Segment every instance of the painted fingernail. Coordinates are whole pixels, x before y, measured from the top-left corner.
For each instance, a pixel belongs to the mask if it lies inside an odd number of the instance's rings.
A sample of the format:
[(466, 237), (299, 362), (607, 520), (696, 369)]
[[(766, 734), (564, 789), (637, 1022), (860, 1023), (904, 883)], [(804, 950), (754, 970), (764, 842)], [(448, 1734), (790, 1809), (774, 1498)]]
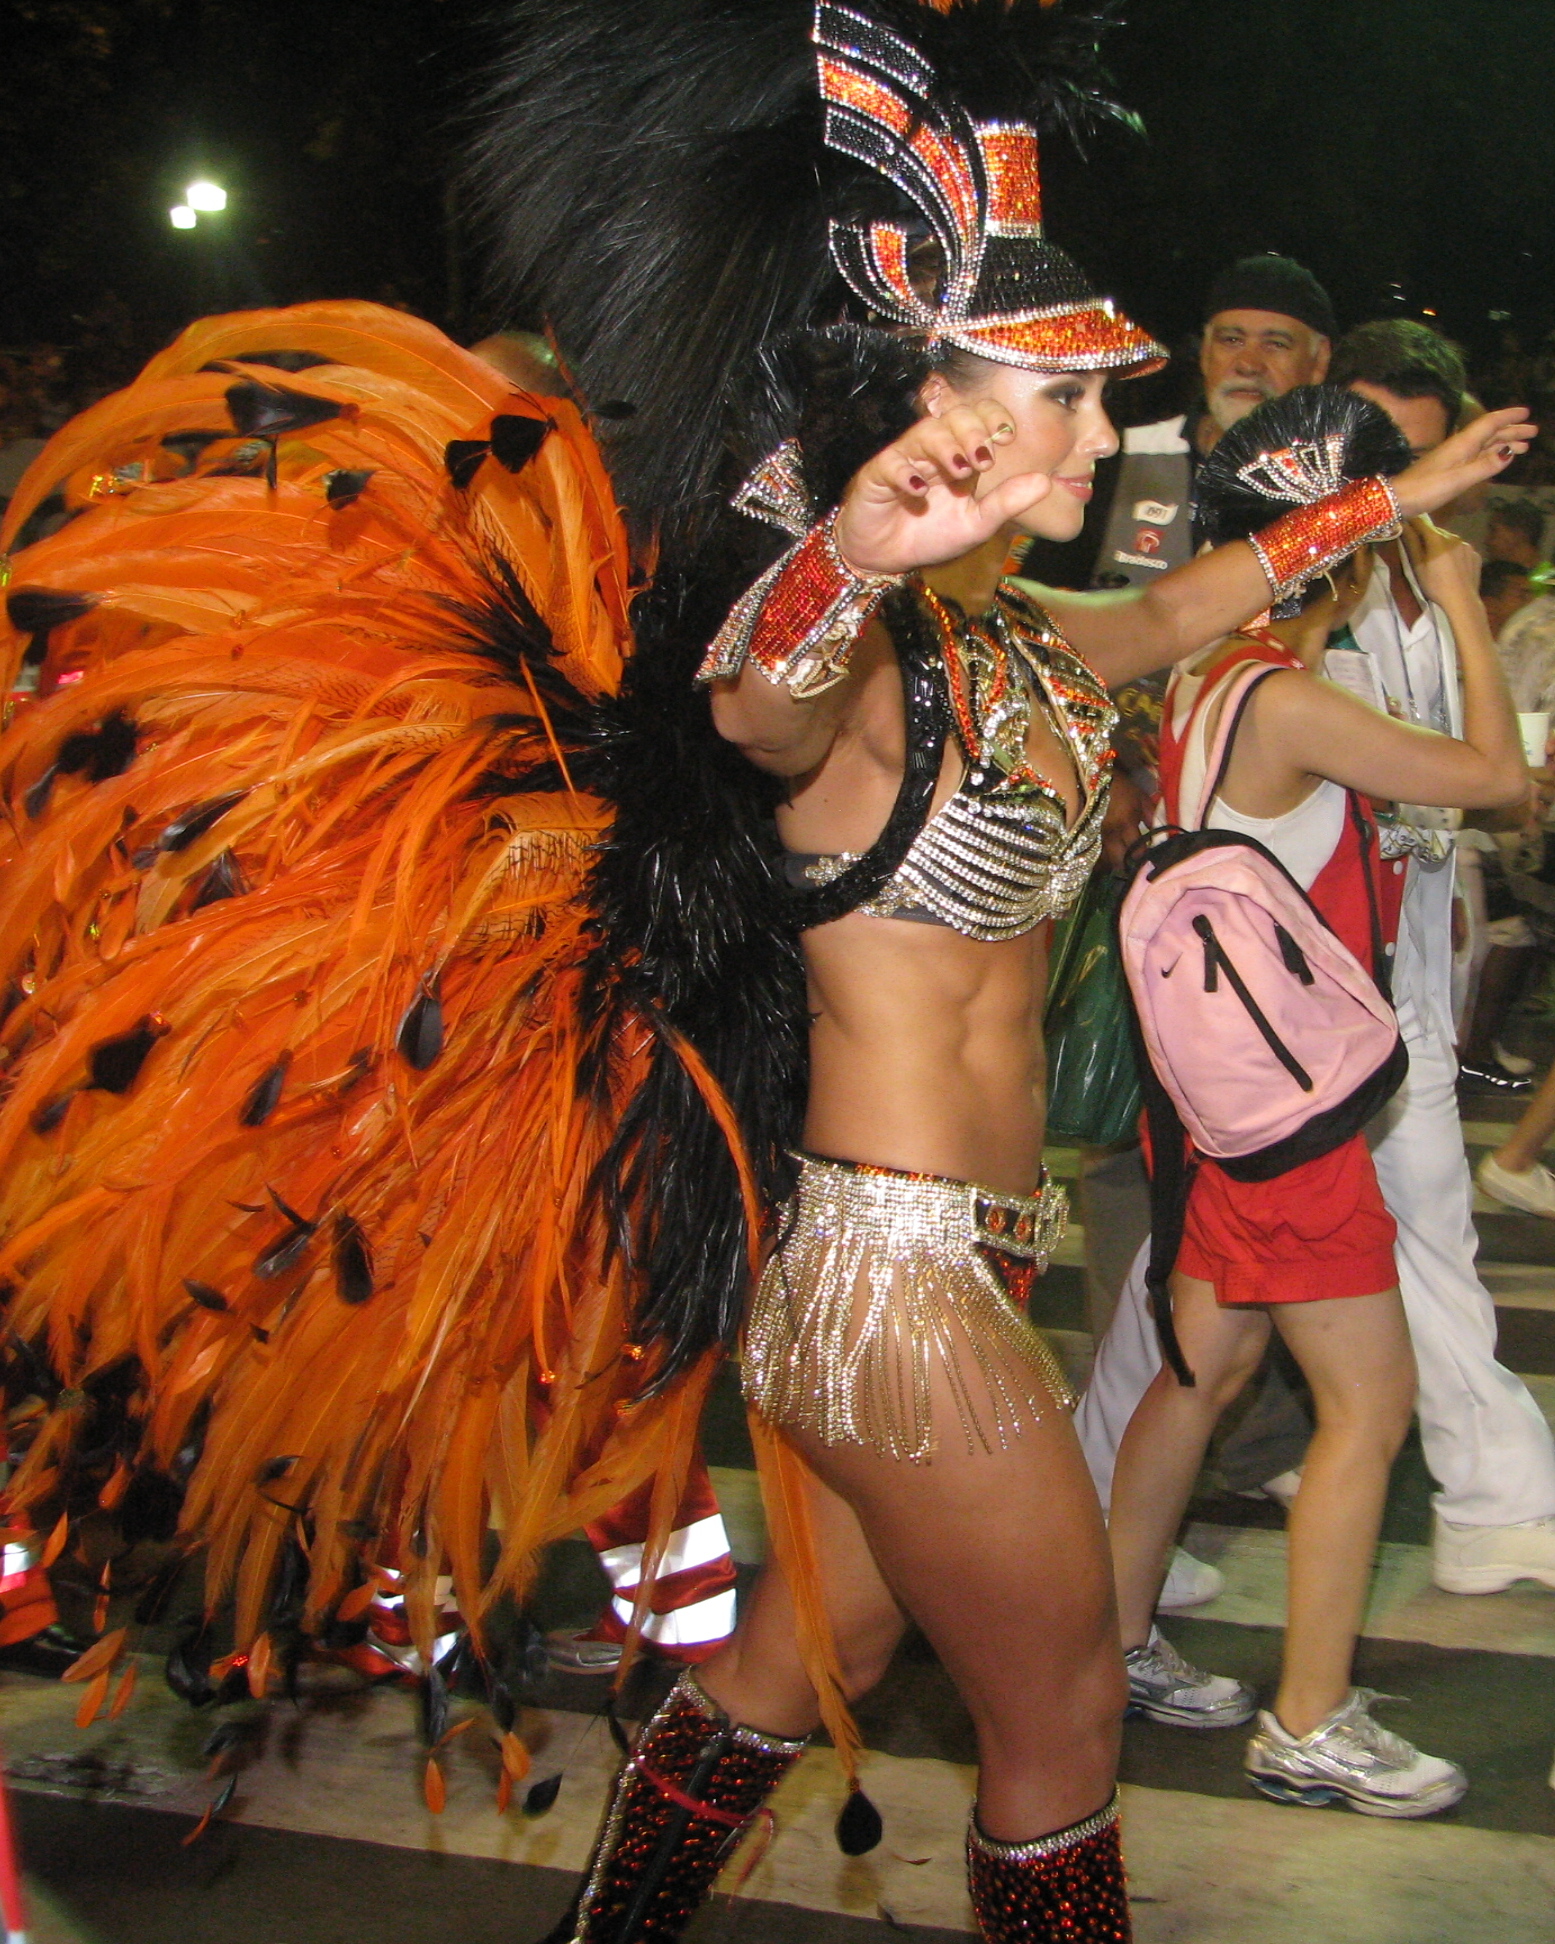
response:
[(979, 464), (985, 466), (990, 465), (993, 461), (993, 454), (990, 447), (979, 447), (976, 451), (976, 459)]
[(962, 454), (958, 453), (952, 457), (952, 468), (957, 471), (972, 470), (971, 462)]
[(919, 477), (914, 475), (909, 477), (908, 484), (911, 490), (918, 492), (926, 491), (926, 481)]
[(1006, 422), (995, 428), (992, 437), (996, 440), (1003, 442), (1013, 438), (1015, 431), (1013, 424)]

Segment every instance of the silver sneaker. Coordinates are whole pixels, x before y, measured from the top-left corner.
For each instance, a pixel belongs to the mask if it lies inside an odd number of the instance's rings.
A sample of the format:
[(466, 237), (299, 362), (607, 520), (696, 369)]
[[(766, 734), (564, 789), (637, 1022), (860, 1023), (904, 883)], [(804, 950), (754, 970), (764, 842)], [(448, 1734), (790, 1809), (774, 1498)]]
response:
[(1425, 1754), (1373, 1720), (1368, 1710), (1373, 1701), (1397, 1699), (1365, 1688), (1352, 1690), (1344, 1705), (1303, 1738), (1292, 1737), (1269, 1711), (1260, 1712), (1257, 1730), (1248, 1745), (1244, 1766), (1251, 1787), (1276, 1801), (1314, 1807), (1341, 1799), (1362, 1814), (1391, 1818), (1419, 1818), (1438, 1813), (1459, 1801), (1469, 1785), (1464, 1771), (1451, 1762)]
[(1170, 1725), (1199, 1729), (1234, 1727), (1247, 1722), (1257, 1709), (1253, 1691), (1231, 1678), (1214, 1676), (1189, 1664), (1154, 1626), (1145, 1644), (1124, 1654), (1129, 1684), (1129, 1713)]

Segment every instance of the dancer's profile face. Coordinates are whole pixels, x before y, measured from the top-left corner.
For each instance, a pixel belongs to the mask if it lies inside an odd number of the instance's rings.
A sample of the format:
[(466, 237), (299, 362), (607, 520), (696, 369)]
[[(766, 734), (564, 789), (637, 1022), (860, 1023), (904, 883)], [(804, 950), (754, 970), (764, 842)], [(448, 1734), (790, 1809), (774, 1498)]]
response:
[(979, 359), (954, 374), (935, 374), (922, 393), (925, 410), (937, 415), (952, 406), (994, 400), (1004, 406), (1015, 429), (1014, 438), (995, 448), (995, 463), (977, 482), (980, 492), (1004, 479), (1030, 472), (1049, 476), (1053, 489), (1015, 522), (1020, 532), (1057, 541), (1073, 539), (1081, 530), (1092, 493), (1095, 463), (1117, 451), (1118, 438), (1103, 404), (1106, 372), (1041, 372)]

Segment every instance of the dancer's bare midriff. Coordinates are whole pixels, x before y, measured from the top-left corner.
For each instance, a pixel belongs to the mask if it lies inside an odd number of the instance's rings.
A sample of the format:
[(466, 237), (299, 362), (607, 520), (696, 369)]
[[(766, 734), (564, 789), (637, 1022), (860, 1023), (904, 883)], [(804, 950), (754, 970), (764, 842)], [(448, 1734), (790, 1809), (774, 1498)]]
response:
[[(1045, 1069), (1041, 1032), (1047, 926), (1001, 943), (978, 942), (942, 925), (854, 914), (807, 932), (803, 941), (809, 980), (812, 1064), (804, 1140), (813, 1153), (977, 1181), (1005, 1192), (1028, 1193), (1037, 1181), (1041, 1160)], [(778, 819), (783, 841), (794, 850), (825, 853), (865, 850), (891, 811), (905, 758), (905, 726), (899, 673), (882, 630), (873, 629), (861, 644), (859, 684), (853, 708), (815, 773), (795, 779)], [(1040, 710), (1033, 711), (1028, 740), (1031, 761), (1063, 795), (1070, 820), (1080, 807), (1072, 757)], [(962, 779), (966, 757), (951, 737), (932, 805), (938, 810)]]
[(1030, 1193), (1039, 1176), (1043, 1132), (1044, 1065), (1040, 1032), (1046, 927), (997, 945), (973, 941), (946, 927), (853, 914), (805, 935), (811, 1011), (811, 1074), (804, 1140), (813, 1153), (976, 1181), (1005, 1192)]

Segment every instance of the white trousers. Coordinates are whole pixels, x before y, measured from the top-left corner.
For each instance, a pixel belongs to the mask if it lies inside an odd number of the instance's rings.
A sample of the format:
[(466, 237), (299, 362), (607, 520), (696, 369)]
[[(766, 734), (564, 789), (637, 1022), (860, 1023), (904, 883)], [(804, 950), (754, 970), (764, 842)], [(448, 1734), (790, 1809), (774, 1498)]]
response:
[[(1456, 1058), (1440, 1032), (1424, 1027), (1407, 1001), (1399, 1013), (1411, 1065), (1404, 1085), (1370, 1131), (1381, 1191), (1398, 1227), (1396, 1254), (1399, 1283), (1419, 1370), (1418, 1412), (1425, 1459), (1440, 1488), (1432, 1502), (1443, 1518), (1468, 1525), (1501, 1526), (1555, 1515), (1555, 1446), (1549, 1426), (1522, 1380), (1495, 1360), (1496, 1321), (1493, 1301), (1475, 1272), (1472, 1189), (1455, 1094)], [(1092, 1378), (1076, 1414), (1079, 1434), (1103, 1504), (1109, 1503), (1116, 1452), (1131, 1415), (1162, 1361), (1144, 1293), (1148, 1242), (1133, 1263), (1109, 1331), (1098, 1348)]]

